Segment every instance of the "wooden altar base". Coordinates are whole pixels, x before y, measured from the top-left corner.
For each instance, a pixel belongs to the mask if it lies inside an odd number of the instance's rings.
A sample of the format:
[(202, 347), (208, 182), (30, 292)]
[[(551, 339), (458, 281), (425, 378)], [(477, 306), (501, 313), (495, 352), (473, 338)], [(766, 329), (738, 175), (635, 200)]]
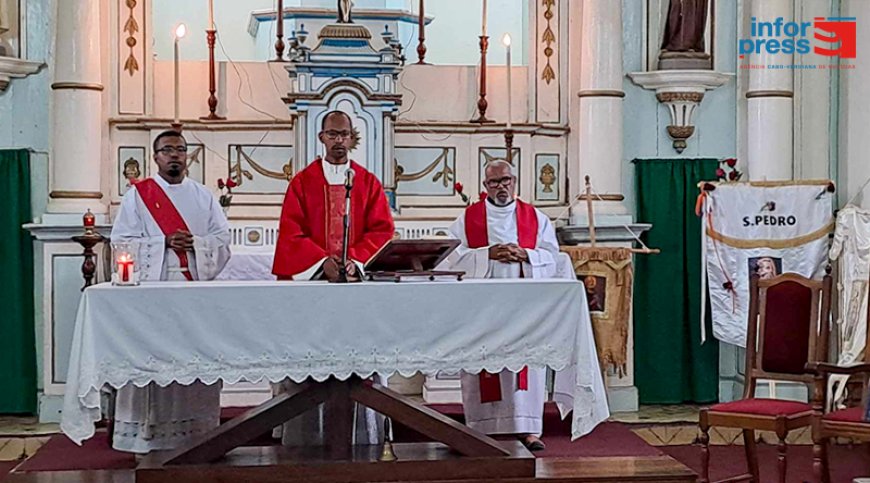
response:
[[(632, 483), (638, 482), (653, 483), (694, 483), (697, 477), (690, 469), (668, 456), (629, 457), (593, 457), (536, 459), (535, 477), (500, 480), (506, 483)], [(75, 471), (15, 472), (9, 474), (3, 483), (138, 483), (134, 470), (84, 470)], [(247, 482), (262, 481), (258, 479), (233, 478), (209, 479), (196, 475), (189, 477), (176, 477), (172, 483), (199, 483), (204, 481), (237, 482)], [(494, 481), (495, 477), (490, 476), (483, 479), (471, 480), (440, 480), (444, 483), (477, 483)], [(437, 480), (405, 480), (405, 483), (432, 483)], [(317, 475), (316, 479), (307, 480), (312, 482), (341, 481), (345, 480), (329, 480)], [(383, 462), (380, 466), (394, 464)], [(455, 460), (450, 460), (455, 465)]]
[(354, 446), (351, 458), (344, 460), (332, 459), (326, 447), (309, 447), (287, 448), (279, 446), (237, 448), (216, 463), (201, 465), (161, 465), (159, 454), (142, 461), (135, 471), (135, 483), (168, 483), (224, 481), (254, 481), (260, 483), (340, 483), (429, 481), (490, 481), (503, 478), (515, 478), (519, 475), (535, 476), (535, 458), (518, 440), (504, 443), (511, 455), (503, 457), (465, 457), (450, 451), (448, 447), (439, 443), (400, 443), (393, 445), (398, 461), (380, 462), (382, 446)]

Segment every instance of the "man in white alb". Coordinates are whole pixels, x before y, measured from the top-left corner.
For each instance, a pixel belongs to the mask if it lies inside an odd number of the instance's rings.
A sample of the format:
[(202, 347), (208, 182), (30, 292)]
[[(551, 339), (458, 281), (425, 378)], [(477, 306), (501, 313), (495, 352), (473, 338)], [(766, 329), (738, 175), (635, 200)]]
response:
[[(493, 161), (486, 166), (484, 184), (487, 194), (486, 199), (473, 204), (449, 228), (452, 237), (461, 240), (461, 245), (448, 258), (449, 269), (465, 271), (469, 278), (556, 278), (559, 248), (554, 229), (548, 217), (532, 206), (514, 197), (516, 179), (510, 164), (505, 161)], [(516, 435), (529, 450), (537, 451), (546, 448), (539, 437), (542, 431), (543, 408), (546, 396), (546, 369), (526, 369), (518, 373), (504, 371), (498, 374), (481, 373), (477, 375), (463, 373), (461, 377), (463, 404), (467, 426), (487, 434)]]
[[(166, 131), (156, 137), (153, 144), (154, 159), (158, 167), (157, 175), (134, 184), (123, 198), (111, 235), (112, 243), (129, 242), (138, 244), (138, 259), (141, 281), (189, 281), (214, 279), (230, 258), (230, 234), (227, 220), (211, 192), (201, 184), (186, 177), (187, 144), (180, 132)], [(140, 389), (129, 384), (118, 391), (115, 410), (113, 444), (115, 449), (137, 453), (174, 448), (186, 442), (191, 438), (215, 428), (219, 423), (221, 384), (206, 385), (198, 381), (188, 386), (174, 383), (164, 388), (152, 384)]]

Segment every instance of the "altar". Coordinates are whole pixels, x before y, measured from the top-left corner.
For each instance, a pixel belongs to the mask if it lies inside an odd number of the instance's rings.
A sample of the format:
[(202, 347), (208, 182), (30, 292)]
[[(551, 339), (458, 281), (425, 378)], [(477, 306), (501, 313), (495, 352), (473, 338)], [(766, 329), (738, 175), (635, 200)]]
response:
[(145, 283), (135, 288), (102, 284), (86, 289), (79, 307), (73, 338), (61, 428), (77, 444), (94, 435), (94, 423), (101, 418), (100, 390), (106, 383), (118, 389), (127, 384), (188, 384), (197, 379), (209, 384), (221, 381), (225, 383), (315, 379), (319, 381), (359, 376), (447, 372), (519, 370), (524, 366), (557, 369), (555, 399), (564, 417), (572, 413), (572, 437), (580, 438), (609, 416), (604, 386), (598, 362), (582, 283), (557, 280), (471, 280), (456, 282), (330, 284), (318, 282), (176, 282)]

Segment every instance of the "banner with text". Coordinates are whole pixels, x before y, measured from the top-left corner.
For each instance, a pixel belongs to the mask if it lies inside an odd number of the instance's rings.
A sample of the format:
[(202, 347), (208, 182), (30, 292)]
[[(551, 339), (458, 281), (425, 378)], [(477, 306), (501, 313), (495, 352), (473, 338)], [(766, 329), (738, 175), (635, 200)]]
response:
[(830, 235), (834, 226), (832, 207), (833, 185), (827, 181), (805, 181), (807, 182), (711, 183), (715, 189), (707, 190), (702, 186), (702, 203), (703, 227), (702, 232), (703, 254), (706, 277), (702, 277), (702, 292), (709, 285), (714, 336), (721, 341), (745, 347), (749, 300), (749, 285), (751, 274), (756, 273), (762, 279), (772, 278), (786, 272), (793, 272), (806, 277), (822, 278), (826, 264)]

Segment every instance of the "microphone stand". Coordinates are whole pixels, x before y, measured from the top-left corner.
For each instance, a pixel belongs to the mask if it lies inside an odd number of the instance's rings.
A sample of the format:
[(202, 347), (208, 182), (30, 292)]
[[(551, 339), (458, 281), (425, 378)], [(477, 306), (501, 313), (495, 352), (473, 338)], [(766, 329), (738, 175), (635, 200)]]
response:
[(345, 203), (345, 212), (343, 218), (343, 239), (341, 263), (339, 269), (339, 276), (338, 283), (348, 283), (347, 264), (348, 256), (349, 226), (351, 206), (351, 193), (353, 185), (353, 174), (351, 170), (348, 175), (345, 185), (346, 192)]

